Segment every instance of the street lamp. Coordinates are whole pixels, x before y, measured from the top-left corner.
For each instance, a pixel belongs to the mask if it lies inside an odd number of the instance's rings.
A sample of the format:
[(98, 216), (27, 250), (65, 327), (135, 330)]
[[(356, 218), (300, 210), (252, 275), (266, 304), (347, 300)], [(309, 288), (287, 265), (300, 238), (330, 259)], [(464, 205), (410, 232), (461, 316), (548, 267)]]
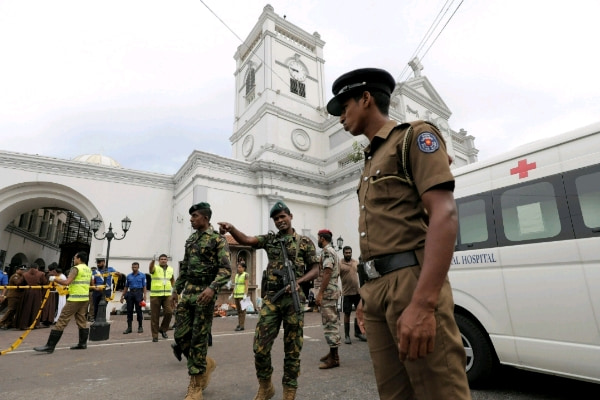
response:
[(343, 248), (344, 240), (341, 236), (342, 235), (340, 235), (337, 240), (337, 244), (338, 250), (341, 250)]
[[(103, 277), (105, 287), (103, 295), (99, 303), (97, 313), (97, 317), (90, 328), (90, 335), (89, 339), (93, 341), (107, 340), (109, 338), (110, 324), (107, 323), (106, 318), (106, 306), (107, 304), (105, 298), (108, 290), (107, 286), (107, 279), (108, 275)], [(101, 237), (96, 236), (101, 224), (102, 224), (102, 220), (97, 216), (91, 220), (91, 228), (97, 240), (108, 240), (106, 256), (106, 273), (108, 274), (109, 259), (111, 240), (121, 240), (125, 238), (127, 232), (130, 228), (131, 224), (131, 220), (127, 216), (121, 221), (123, 233), (122, 237), (117, 237), (113, 232), (112, 223), (109, 224), (108, 232), (103, 233)]]

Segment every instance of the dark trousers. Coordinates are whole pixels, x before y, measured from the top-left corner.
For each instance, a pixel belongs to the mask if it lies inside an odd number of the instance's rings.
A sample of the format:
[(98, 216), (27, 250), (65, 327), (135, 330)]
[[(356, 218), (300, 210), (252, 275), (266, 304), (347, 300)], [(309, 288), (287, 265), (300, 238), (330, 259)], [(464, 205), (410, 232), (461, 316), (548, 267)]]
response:
[(143, 316), (142, 307), (140, 303), (143, 299), (143, 289), (136, 290), (131, 288), (126, 294), (127, 310), (127, 322), (130, 323), (133, 321), (133, 314), (134, 306), (139, 325), (141, 326), (143, 320)]
[(98, 311), (98, 305), (100, 302), (102, 298), (102, 296), (109, 297), (111, 296), (111, 290), (107, 290), (103, 291), (94, 291), (92, 294), (92, 299), (94, 308), (93, 312), (94, 320), (96, 319)]

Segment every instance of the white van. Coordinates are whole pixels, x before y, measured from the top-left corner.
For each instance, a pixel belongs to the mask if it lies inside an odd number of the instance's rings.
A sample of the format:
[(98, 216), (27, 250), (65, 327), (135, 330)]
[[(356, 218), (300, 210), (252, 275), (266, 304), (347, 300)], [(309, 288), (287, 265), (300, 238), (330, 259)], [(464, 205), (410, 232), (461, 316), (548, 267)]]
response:
[(459, 231), (452, 264), (449, 275), (453, 289), (456, 319), (467, 351), (467, 373), (471, 384), (486, 382), (499, 363), (534, 371), (600, 383), (600, 122), (587, 127), (527, 145), (498, 157), (454, 170), (456, 181), (455, 195), (459, 216)]

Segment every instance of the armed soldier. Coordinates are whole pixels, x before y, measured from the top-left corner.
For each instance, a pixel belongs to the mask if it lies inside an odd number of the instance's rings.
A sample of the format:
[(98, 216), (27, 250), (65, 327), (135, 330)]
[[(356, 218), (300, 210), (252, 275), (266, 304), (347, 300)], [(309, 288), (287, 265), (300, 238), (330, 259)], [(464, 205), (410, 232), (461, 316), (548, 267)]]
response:
[(212, 229), (210, 222), (212, 211), (208, 203), (202, 202), (192, 206), (189, 210), (191, 226), (195, 231), (187, 240), (185, 246), (185, 253), (179, 276), (175, 284), (175, 292), (172, 296), (177, 304), (176, 328), (174, 334), (175, 342), (172, 346), (174, 354), (180, 362), (182, 354), (186, 356), (190, 382), (185, 400), (203, 400), (203, 390), (208, 386), (211, 374), (217, 366), (215, 360), (207, 356), (207, 354), (216, 298), (219, 291), (229, 280), (231, 275), (230, 254), (228, 243), (224, 237)]
[[(309, 238), (296, 233), (292, 226), (293, 215), (283, 202), (279, 201), (270, 209), (270, 216), (279, 232), (256, 236), (248, 236), (237, 229), (231, 223), (219, 222), (221, 233), (229, 232), (241, 244), (263, 249), (267, 252), (268, 261), (266, 278), (267, 282), (265, 291), (262, 295), (264, 302), (256, 328), (253, 347), (256, 372), (259, 383), (259, 388), (254, 400), (267, 400), (272, 398), (275, 393), (271, 380), (273, 369), (271, 362), (271, 349), (283, 320), (284, 332), (284, 347), (283, 400), (294, 400), (298, 384), (297, 380), (300, 370), (300, 354), (303, 344), (303, 313), (295, 310), (291, 286), (288, 293), (274, 300), (275, 295), (284, 288), (285, 260), (287, 255), (295, 270), (296, 279), (296, 289), (302, 304), (306, 297), (298, 288), (300, 283), (312, 280), (318, 275), (318, 261), (314, 244)], [(281, 238), (285, 244), (282, 251)], [(309, 271), (304, 274), (305, 268)]]

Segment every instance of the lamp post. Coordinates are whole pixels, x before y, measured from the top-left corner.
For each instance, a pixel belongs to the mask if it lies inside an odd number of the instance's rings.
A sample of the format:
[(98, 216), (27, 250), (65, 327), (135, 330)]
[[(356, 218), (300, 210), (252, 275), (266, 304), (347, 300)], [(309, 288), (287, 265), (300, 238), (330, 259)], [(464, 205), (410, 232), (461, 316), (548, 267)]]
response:
[(342, 235), (340, 235), (337, 240), (337, 244), (338, 250), (342, 250), (344, 242), (344, 239), (340, 236)]
[[(93, 341), (107, 340), (109, 336), (110, 326), (106, 320), (106, 309), (107, 303), (105, 299), (107, 291), (107, 280), (108, 274), (103, 279), (105, 287), (104, 292), (99, 303), (97, 313), (97, 317), (90, 328), (90, 335), (89, 339)], [(97, 237), (97, 231), (99, 230), (102, 220), (97, 216), (91, 220), (91, 228), (97, 240), (108, 240), (105, 268), (107, 274), (108, 272), (111, 240), (121, 240), (125, 238), (127, 232), (130, 228), (131, 224), (131, 220), (127, 216), (121, 221), (123, 233), (122, 237), (117, 237), (113, 232), (112, 223), (109, 224), (108, 232), (103, 233), (101, 237)]]

